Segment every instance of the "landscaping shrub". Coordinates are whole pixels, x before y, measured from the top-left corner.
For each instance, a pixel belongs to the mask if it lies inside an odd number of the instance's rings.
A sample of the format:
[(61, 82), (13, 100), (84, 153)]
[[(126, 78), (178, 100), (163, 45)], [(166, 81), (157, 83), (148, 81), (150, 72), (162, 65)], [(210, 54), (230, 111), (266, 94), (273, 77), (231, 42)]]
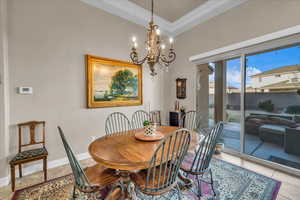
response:
[(294, 105), (292, 106), (288, 106), (286, 109), (285, 113), (290, 114), (300, 114), (300, 105)]
[(263, 110), (269, 112), (273, 112), (274, 110), (274, 105), (271, 100), (265, 100), (267, 101), (263, 101), (258, 103), (258, 107)]

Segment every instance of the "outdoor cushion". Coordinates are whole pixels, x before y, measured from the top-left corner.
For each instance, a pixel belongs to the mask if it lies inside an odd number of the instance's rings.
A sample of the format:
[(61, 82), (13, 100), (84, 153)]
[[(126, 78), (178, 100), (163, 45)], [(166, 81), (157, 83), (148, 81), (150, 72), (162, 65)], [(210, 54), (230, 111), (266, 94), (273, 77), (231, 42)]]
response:
[(31, 158), (40, 157), (38, 156), (48, 155), (48, 153), (46, 149), (44, 148), (36, 148), (38, 149), (34, 149), (26, 151), (21, 152), (16, 155), (10, 162), (11, 163), (17, 162), (18, 161), (25, 160)]
[(286, 127), (282, 126), (272, 125), (263, 125), (258, 129), (261, 131), (266, 131), (271, 132), (275, 134), (277, 133), (278, 134), (284, 134), (285, 132)]

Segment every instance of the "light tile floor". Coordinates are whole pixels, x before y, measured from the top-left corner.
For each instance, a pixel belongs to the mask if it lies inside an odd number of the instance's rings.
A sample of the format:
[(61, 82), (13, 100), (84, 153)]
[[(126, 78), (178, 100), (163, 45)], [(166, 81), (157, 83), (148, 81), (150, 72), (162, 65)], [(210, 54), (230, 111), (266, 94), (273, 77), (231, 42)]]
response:
[[(277, 200), (300, 200), (300, 177), (296, 177), (273, 169), (264, 166), (248, 161), (242, 159), (228, 154), (223, 153), (215, 157), (223, 160), (248, 169), (264, 175), (280, 181), (282, 182), (282, 186), (281, 186)], [(19, 189), (27, 186), (36, 184), (43, 181), (43, 174), (41, 171), (36, 173), (32, 174), (16, 180), (16, 188)], [(71, 173), (71, 168), (67, 165), (62, 166), (48, 170), (48, 178), (50, 179), (61, 176)], [(0, 188), (0, 200), (7, 200), (12, 197), (12, 193), (9, 185), (4, 187)], [(81, 162), (82, 166), (87, 166), (93, 164), (93, 160), (89, 159)]]

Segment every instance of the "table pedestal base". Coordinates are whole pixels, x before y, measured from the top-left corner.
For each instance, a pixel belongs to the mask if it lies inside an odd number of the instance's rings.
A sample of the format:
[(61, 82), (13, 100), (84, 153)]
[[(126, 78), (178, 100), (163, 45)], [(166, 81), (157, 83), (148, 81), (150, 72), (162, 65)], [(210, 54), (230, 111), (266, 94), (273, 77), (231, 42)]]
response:
[(121, 181), (123, 185), (124, 189), (124, 194), (123, 192), (124, 198), (126, 200), (134, 200), (136, 199), (135, 186), (133, 182), (131, 181), (130, 176), (130, 172), (128, 171), (119, 171), (119, 173), (121, 177)]

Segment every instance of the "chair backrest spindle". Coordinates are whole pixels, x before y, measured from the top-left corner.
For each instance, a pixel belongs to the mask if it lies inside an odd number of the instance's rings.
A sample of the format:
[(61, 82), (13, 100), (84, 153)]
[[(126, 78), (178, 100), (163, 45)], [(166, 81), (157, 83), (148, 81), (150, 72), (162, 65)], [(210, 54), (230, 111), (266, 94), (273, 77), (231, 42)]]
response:
[(158, 192), (172, 186), (176, 183), (176, 179), (178, 175), (179, 169), (184, 157), (187, 153), (191, 138), (189, 130), (185, 129), (181, 129), (176, 131), (170, 136), (164, 139), (160, 144), (153, 155), (148, 168), (147, 173), (146, 183), (145, 190), (149, 192)]
[(184, 128), (188, 128), (186, 129), (191, 130), (193, 131), (200, 127), (201, 116), (199, 112), (193, 111), (189, 111), (187, 112), (181, 117), (180, 122), (180, 126)]
[(105, 128), (106, 134), (118, 133), (120, 132), (129, 131), (131, 128), (130, 122), (128, 118), (122, 113), (118, 112), (115, 112), (111, 114), (107, 117), (105, 124)]
[(223, 123), (219, 122), (204, 139), (203, 139), (196, 152), (196, 155), (192, 163), (190, 171), (193, 173), (200, 173), (208, 169), (211, 160), (218, 140), (220, 137), (223, 130)]
[(80, 164), (76, 158), (71, 148), (68, 143), (62, 130), (60, 127), (58, 127), (59, 133), (61, 137), (69, 162), (74, 176), (75, 182), (75, 184), (79, 190), (84, 191), (92, 190), (92, 186), (90, 184), (88, 179), (85, 174), (85, 173)]
[(150, 117), (149, 113), (146, 113), (148, 112), (141, 110), (139, 110), (135, 112), (132, 116), (132, 122), (131, 124), (133, 129), (143, 128), (143, 125), (144, 121), (150, 121)]

